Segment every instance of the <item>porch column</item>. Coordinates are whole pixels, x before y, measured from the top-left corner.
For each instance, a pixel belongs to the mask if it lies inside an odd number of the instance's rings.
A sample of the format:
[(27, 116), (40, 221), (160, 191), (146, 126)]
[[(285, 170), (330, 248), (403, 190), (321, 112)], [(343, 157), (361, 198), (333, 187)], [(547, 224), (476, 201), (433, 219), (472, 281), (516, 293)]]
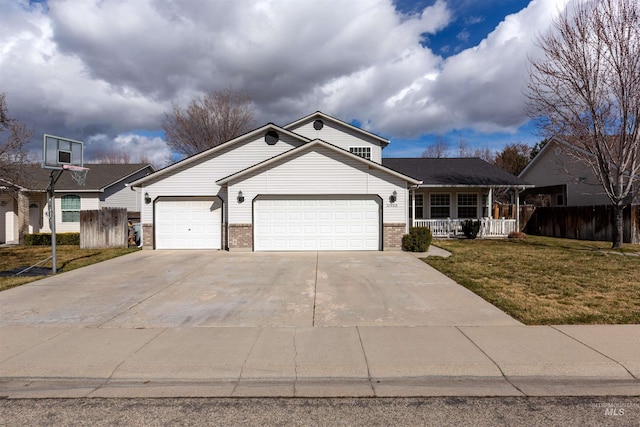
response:
[(493, 219), (493, 189), (489, 188), (487, 200), (487, 211), (488, 215), (487, 216), (491, 219)]
[(516, 231), (518, 232), (520, 231), (519, 214), (519, 188), (515, 186), (515, 198), (516, 210), (515, 214), (516, 224)]
[(411, 226), (414, 227), (415, 227), (415, 188), (412, 187), (410, 190), (411, 198)]

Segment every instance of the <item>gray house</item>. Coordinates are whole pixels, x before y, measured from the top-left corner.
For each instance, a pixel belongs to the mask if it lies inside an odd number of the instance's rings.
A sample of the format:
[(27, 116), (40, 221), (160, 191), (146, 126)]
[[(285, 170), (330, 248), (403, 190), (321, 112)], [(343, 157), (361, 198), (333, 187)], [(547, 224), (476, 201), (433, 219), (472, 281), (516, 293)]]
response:
[[(79, 186), (71, 177), (70, 173), (66, 170), (55, 185), (56, 232), (80, 232), (80, 211), (99, 209), (105, 207), (115, 207), (126, 208), (132, 214), (141, 210), (141, 198), (126, 185), (151, 173), (155, 170), (150, 164), (84, 164), (89, 170), (84, 186)], [(26, 183), (14, 183), (0, 177), (0, 243), (16, 243), (21, 241), (25, 233), (50, 232), (49, 213), (46, 190), (50, 183), (50, 170), (44, 169), (39, 165), (27, 165)]]

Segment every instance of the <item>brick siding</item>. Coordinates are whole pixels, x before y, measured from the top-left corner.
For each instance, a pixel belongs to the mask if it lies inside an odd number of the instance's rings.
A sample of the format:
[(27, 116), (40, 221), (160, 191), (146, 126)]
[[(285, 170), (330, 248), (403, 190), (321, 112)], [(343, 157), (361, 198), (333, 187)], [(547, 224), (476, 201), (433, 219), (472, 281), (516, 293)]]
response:
[(252, 230), (252, 224), (229, 224), (229, 250), (252, 250), (252, 239), (253, 235)]
[(385, 223), (383, 226), (383, 250), (401, 250), (402, 246), (402, 237), (406, 232), (406, 223)]
[(153, 249), (154, 242), (153, 235), (153, 225), (151, 224), (145, 223), (147, 224), (142, 224), (143, 236), (143, 249)]

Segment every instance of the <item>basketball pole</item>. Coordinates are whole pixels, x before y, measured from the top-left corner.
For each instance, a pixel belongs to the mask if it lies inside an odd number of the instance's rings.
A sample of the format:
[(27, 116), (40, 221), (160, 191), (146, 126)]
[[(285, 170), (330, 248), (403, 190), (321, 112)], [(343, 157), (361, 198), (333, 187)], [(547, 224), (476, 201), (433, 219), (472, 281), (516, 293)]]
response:
[(50, 190), (49, 206), (50, 214), (49, 216), (51, 232), (52, 262), (52, 274), (56, 274), (57, 272), (56, 240), (56, 230), (55, 207), (55, 184), (65, 170), (61, 170), (59, 171), (52, 171), (50, 175), (50, 179), (51, 179), (49, 188)]

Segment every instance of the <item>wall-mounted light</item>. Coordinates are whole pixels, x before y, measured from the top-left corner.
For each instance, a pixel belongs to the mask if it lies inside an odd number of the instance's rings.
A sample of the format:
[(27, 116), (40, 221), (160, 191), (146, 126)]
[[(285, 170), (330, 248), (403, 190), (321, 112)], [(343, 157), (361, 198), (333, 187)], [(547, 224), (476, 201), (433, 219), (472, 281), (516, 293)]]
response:
[(244, 201), (244, 196), (241, 190), (238, 193), (237, 198), (237, 202), (239, 203), (243, 203)]
[(396, 193), (395, 189), (389, 198), (390, 203), (395, 203), (397, 199), (397, 191)]
[(144, 197), (145, 204), (147, 204), (151, 203), (151, 198), (148, 192), (145, 192)]

